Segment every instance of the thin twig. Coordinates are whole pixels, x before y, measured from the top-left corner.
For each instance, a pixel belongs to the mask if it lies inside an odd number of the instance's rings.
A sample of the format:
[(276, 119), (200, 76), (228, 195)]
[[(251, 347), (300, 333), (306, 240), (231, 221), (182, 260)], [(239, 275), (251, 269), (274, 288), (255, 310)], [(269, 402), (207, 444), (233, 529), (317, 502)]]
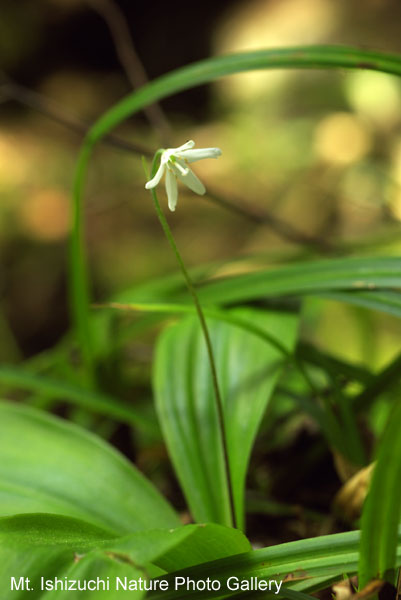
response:
[[(134, 90), (144, 85), (149, 81), (146, 72), (135, 48), (129, 28), (126, 19), (118, 5), (111, 0), (85, 0), (104, 20), (108, 27), (113, 40), (116, 53), (127, 77)], [(166, 117), (159, 103), (153, 103), (143, 109), (150, 123), (159, 134), (163, 145), (168, 146), (168, 141), (171, 136), (171, 129)]]
[[(4, 101), (14, 100), (20, 104), (27, 106), (39, 112), (43, 115), (49, 118), (72, 131), (85, 136), (91, 125), (73, 115), (57, 102), (25, 87), (8, 80), (0, 86), (0, 99)], [(129, 142), (111, 134), (107, 134), (102, 141), (117, 148), (138, 154), (152, 157), (154, 153), (150, 150), (140, 144)]]
[(327, 241), (318, 237), (309, 235), (300, 231), (285, 221), (269, 212), (265, 212), (262, 214), (257, 214), (244, 209), (241, 203), (233, 204), (228, 200), (219, 192), (212, 191), (208, 188), (206, 197), (216, 204), (258, 225), (264, 225), (269, 227), (278, 235), (282, 238), (299, 245), (308, 246), (318, 250), (322, 252), (327, 253), (331, 251), (331, 246)]

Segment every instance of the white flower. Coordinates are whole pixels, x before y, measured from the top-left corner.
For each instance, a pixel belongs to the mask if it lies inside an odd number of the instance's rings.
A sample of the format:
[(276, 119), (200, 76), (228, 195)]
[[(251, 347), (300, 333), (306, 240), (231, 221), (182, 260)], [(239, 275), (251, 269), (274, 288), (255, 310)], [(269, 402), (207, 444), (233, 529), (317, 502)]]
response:
[(219, 148), (203, 148), (194, 150), (195, 142), (191, 140), (181, 146), (164, 150), (161, 155), (160, 165), (154, 177), (146, 183), (145, 188), (150, 189), (158, 185), (165, 171), (166, 177), (165, 183), (168, 200), (169, 210), (174, 211), (177, 203), (178, 192), (177, 185), (177, 177), (181, 181), (197, 194), (203, 195), (206, 190), (203, 184), (188, 166), (188, 164), (206, 158), (218, 158), (222, 153)]

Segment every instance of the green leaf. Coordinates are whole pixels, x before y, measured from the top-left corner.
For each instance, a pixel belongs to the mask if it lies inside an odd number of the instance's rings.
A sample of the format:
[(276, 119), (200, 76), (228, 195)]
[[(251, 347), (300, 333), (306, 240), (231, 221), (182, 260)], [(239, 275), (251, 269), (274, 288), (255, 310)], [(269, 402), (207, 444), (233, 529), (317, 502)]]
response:
[(139, 428), (147, 432), (154, 432), (154, 428), (151, 423), (138, 411), (131, 405), (126, 405), (107, 395), (82, 388), (54, 379), (50, 377), (33, 374), (21, 367), (9, 366), (0, 366), (0, 384), (31, 391), (45, 396), (59, 399), (68, 403), (117, 420)]
[[(224, 524), (230, 524), (230, 512), (228, 487), (225, 475), (222, 439), (204, 342), (197, 319), (190, 317), (165, 330), (158, 342), (155, 361), (154, 384), (158, 414), (171, 457), (193, 515), (198, 522), (209, 521)], [(229, 323), (207, 320), (215, 356), (217, 371), (224, 407), (224, 414), (230, 472), (237, 523), (242, 529), (244, 516), (244, 491), (246, 472), (254, 440), (262, 417), (265, 411), (283, 364), (283, 354), (263, 340), (242, 328)], [(290, 313), (267, 312), (248, 309), (239, 309), (228, 313), (244, 322), (257, 323), (258, 327), (279, 340), (289, 353), (294, 344), (297, 321), (297, 317)]]
[(361, 541), (359, 571), (359, 584), (362, 590), (372, 579), (386, 579), (392, 583), (396, 564), (397, 531), (401, 513), (401, 402), (398, 401), (392, 412), (386, 429), (378, 450), (377, 463), (374, 470), (367, 498), (364, 505), (361, 523)]
[(250, 543), (243, 533), (235, 529), (209, 523), (204, 525), (188, 525), (183, 529), (191, 529), (191, 534), (181, 544), (177, 545), (169, 552), (154, 561), (159, 566), (168, 572), (190, 567), (220, 558), (231, 556), (252, 550)]
[(102, 600), (113, 600), (121, 598), (137, 600), (144, 597), (146, 593), (144, 590), (126, 590), (120, 589), (116, 592), (115, 581), (118, 576), (122, 581), (126, 577), (130, 580), (139, 580), (139, 578), (146, 578), (146, 571), (137, 567), (133, 564), (111, 554), (98, 551), (94, 551), (70, 565), (68, 569), (63, 572), (62, 576), (70, 580), (78, 580), (87, 585), (91, 580), (95, 585), (98, 577), (105, 582), (105, 587), (109, 582), (109, 589), (103, 590), (101, 586), (100, 591), (76, 591), (62, 590), (46, 592), (40, 597), (46, 600), (71, 600), (72, 594), (74, 598), (90, 598)]
[(209, 282), (199, 288), (200, 299), (204, 302), (215, 304), (239, 302), (259, 298), (283, 295), (296, 295), (317, 294), (333, 290), (372, 290), (376, 288), (388, 288), (401, 287), (401, 260), (397, 257), (373, 257), (371, 258), (348, 258), (314, 261), (254, 272)]
[[(231, 557), (218, 560), (175, 572), (163, 577), (169, 581), (173, 581), (175, 576), (186, 577), (196, 580), (210, 578), (220, 580), (223, 586), (229, 577), (235, 576), (241, 579), (249, 579), (253, 577), (281, 580), (288, 576), (292, 577), (286, 582), (286, 586), (307, 592), (323, 589), (331, 582), (356, 573), (358, 566), (360, 536), (358, 531), (350, 532), (312, 538), (278, 545)], [(152, 592), (148, 595), (149, 600), (200, 600), (214, 598), (222, 592), (202, 591), (196, 591), (181, 589), (175, 590), (171, 586), (168, 591), (160, 592)], [(401, 565), (401, 531), (398, 536), (397, 565)]]
[[(124, 537), (112, 539), (109, 533), (82, 521), (63, 516), (46, 514), (29, 514), (0, 518), (0, 590), (9, 589), (11, 576), (19, 580), (22, 574), (30, 579), (35, 591), (13, 590), (13, 597), (24, 599), (29, 592), (29, 598), (64, 598), (64, 592), (41, 593), (40, 578), (50, 579), (79, 578), (83, 579), (110, 578), (110, 593), (114, 588), (115, 576), (128, 576), (130, 580), (154, 570), (150, 563), (154, 563), (167, 572), (248, 551), (252, 548), (244, 535), (237, 530), (212, 524), (204, 525), (190, 525), (172, 529), (139, 531)], [(125, 594), (117, 592), (116, 597)]]
[[(381, 290), (377, 291), (371, 290), (369, 291), (333, 292), (325, 294), (319, 294), (320, 297), (327, 298), (369, 309), (379, 311), (401, 318), (401, 292)], [(397, 286), (401, 286), (399, 282)]]
[(29, 546), (64, 546), (73, 547), (78, 551), (93, 547), (104, 541), (117, 537), (105, 530), (84, 521), (60, 515), (36, 513), (34, 514), (21, 514), (0, 518), (0, 545), (4, 546), (9, 543), (14, 547), (25, 549)]
[(246, 71), (263, 69), (304, 68), (311, 69), (331, 68), (372, 69), (401, 76), (401, 57), (395, 54), (391, 54), (345, 46), (317, 46), (301, 46), (289, 48), (265, 49), (210, 58), (184, 67), (167, 74), (149, 83), (121, 100), (101, 117), (92, 128), (89, 134), (89, 138), (92, 142), (96, 142), (124, 120), (145, 106), (183, 90), (195, 87), (228, 75)]
[(44, 514), (24, 514), (0, 518), (0, 587), (1, 591), (10, 590), (11, 577), (15, 578), (18, 586), (20, 577), (28, 577), (34, 590), (30, 591), (22, 589), (12, 591), (12, 598), (23, 599), (29, 598), (33, 600), (44, 597), (40, 587), (40, 577), (51, 578), (62, 575), (66, 569), (73, 564), (76, 557), (81, 556), (95, 547), (110, 541), (113, 536), (108, 532), (83, 521), (64, 516)]
[[(282, 296), (300, 296), (311, 295), (335, 300), (401, 317), (401, 294), (390, 288), (401, 287), (400, 261), (398, 257), (366, 257), (308, 261), (280, 267), (275, 266), (249, 273), (208, 281), (198, 282), (197, 286), (201, 300), (209, 304), (223, 304), (248, 301), (255, 299)], [(135, 306), (142, 310), (162, 311), (163, 304), (167, 308), (175, 303), (181, 312), (185, 312), (185, 303), (190, 306), (188, 297), (176, 277), (158, 279), (148, 286), (141, 286), (138, 292), (131, 290), (119, 295), (111, 306), (118, 307), (119, 303)], [(154, 296), (156, 289), (159, 296)]]
[(249, 542), (243, 533), (235, 529), (209, 523), (210, 524), (187, 525), (177, 529), (141, 531), (107, 544), (107, 548), (114, 552), (125, 555), (138, 564), (144, 564), (148, 562), (152, 562), (164, 570), (169, 572), (203, 563), (209, 561), (250, 551), (251, 547)]
[(33, 409), (2, 402), (0, 406), (1, 433), (0, 438), (0, 515), (8, 515), (25, 512), (46, 512), (74, 517), (119, 534), (152, 527), (174, 527), (179, 525), (179, 521), (173, 510), (146, 478), (118, 452), (97, 437), (67, 422)]

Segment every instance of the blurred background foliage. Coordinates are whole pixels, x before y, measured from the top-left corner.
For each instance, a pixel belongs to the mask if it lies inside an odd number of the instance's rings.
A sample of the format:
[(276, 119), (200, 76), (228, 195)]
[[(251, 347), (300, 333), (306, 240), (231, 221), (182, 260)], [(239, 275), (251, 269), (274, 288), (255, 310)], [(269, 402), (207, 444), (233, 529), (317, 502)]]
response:
[[(192, 137), (199, 146), (220, 145), (224, 159), (197, 164), (197, 172), (212, 193), (258, 216), (271, 214), (290, 225), (288, 231), (236, 215), (182, 190), (178, 213), (169, 216), (188, 264), (254, 253), (267, 253), (275, 259), (291, 259), (301, 247), (319, 255), (358, 251), (396, 253), (400, 250), (401, 188), (401, 85), (395, 77), (371, 72), (323, 72), (267, 71), (235, 76), (167, 99), (162, 106), (169, 124), (169, 145), (175, 146)], [(5, 362), (32, 355), (54, 344), (68, 328), (65, 277), (71, 182), (80, 136), (24, 104), (23, 94), (8, 98), (4, 84), (0, 118), (0, 233), (2, 284), (1, 357)], [(398, 25), (401, 7), (396, 0), (365, 0), (363, 12), (358, 2), (323, 0), (261, 0), (206, 2), (196, 10), (180, 0), (171, 5), (158, 1), (147, 4), (120, 0), (118, 4), (126, 18), (137, 51), (149, 78), (206, 56), (254, 48), (314, 43), (350, 43), (400, 52)], [(94, 1), (78, 0), (2, 1), (0, 31), (3, 84), (10, 80), (42, 95), (64, 113), (74, 115), (89, 123), (131, 88), (120, 64), (110, 32)], [(144, 176), (139, 156), (103, 145), (97, 152), (91, 168), (87, 207), (87, 235), (93, 280), (99, 299), (127, 286), (175, 269), (174, 259), (166, 249), (148, 194), (143, 190)], [(389, 360), (396, 350), (400, 326), (390, 318), (369, 313), (355, 320), (355, 309), (334, 303), (309, 303), (304, 333), (326, 349), (377, 368)], [(144, 116), (133, 118), (118, 131), (127, 140), (140, 143), (152, 152), (162, 144)], [(299, 243), (298, 233), (317, 242), (311, 245)]]
[[(272, 263), (294, 261), (302, 255), (309, 258), (349, 255), (398, 254), (401, 249), (401, 85), (398, 78), (368, 71), (349, 72), (287, 71), (240, 74), (162, 101), (162, 129), (153, 127), (145, 115), (135, 116), (116, 131), (120, 138), (144, 148), (148, 157), (161, 145), (176, 146), (194, 138), (198, 146), (221, 146), (223, 153), (221, 160), (196, 163), (196, 171), (209, 191), (203, 198), (181, 189), (177, 213), (167, 215), (187, 265), (245, 257), (221, 269), (220, 274), (253, 268), (256, 261)], [(83, 135), (55, 120), (48, 112), (89, 124), (133, 87), (120, 63), (109, 28), (97, 0), (2, 0), (0, 11), (0, 193), (0, 266), (1, 270), (0, 359), (3, 364), (33, 359), (59, 342), (69, 329), (66, 277), (66, 261), (71, 187), (76, 157)], [(114, 4), (119, 7), (149, 79), (207, 56), (255, 48), (312, 44), (353, 44), (401, 53), (399, 29), (401, 5), (397, 0), (366, 0), (362, 3), (348, 0), (209, 0), (196, 4), (120, 0)], [(153, 277), (176, 271), (175, 259), (169, 251), (155, 216), (139, 154), (103, 144), (92, 160), (86, 198), (86, 235), (95, 300), (103, 302), (119, 291)], [(399, 352), (400, 321), (390, 316), (334, 302), (312, 299), (303, 302), (302, 337), (328, 353), (378, 371)], [(125, 348), (128, 367), (138, 396), (149, 402), (149, 375), (153, 337), (146, 335)], [(250, 482), (261, 489), (267, 486), (265, 469), (256, 458), (272, 447), (281, 447), (279, 438), (260, 441)], [(151, 446), (137, 458), (142, 469), (156, 471), (163, 449)], [(281, 431), (288, 441), (297, 429), (298, 421), (288, 420)], [(293, 405), (284, 393), (277, 418), (284, 418)], [(105, 435), (112, 436), (114, 425), (105, 421), (96, 426)], [(385, 419), (377, 404), (375, 427), (381, 429)], [(239, 208), (237, 212), (224, 208), (225, 200)], [(276, 484), (285, 497), (285, 481)], [(312, 447), (315, 457), (322, 451), (320, 446)], [(316, 431), (308, 421), (309, 433)]]

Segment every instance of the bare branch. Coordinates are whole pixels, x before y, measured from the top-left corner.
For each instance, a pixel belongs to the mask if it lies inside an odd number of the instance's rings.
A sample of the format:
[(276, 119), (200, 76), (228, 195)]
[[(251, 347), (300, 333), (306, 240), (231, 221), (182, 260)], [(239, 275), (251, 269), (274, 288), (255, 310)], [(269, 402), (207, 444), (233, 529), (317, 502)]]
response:
[(269, 212), (265, 212), (262, 214), (257, 214), (246, 209), (244, 209), (242, 204), (238, 203), (234, 204), (222, 196), (220, 192), (216, 192), (208, 187), (207, 198), (216, 204), (258, 225), (264, 225), (269, 227), (281, 238), (298, 245), (306, 246), (324, 253), (329, 253), (332, 249), (330, 244), (324, 239), (304, 233), (295, 228), (290, 224)]
[[(103, 18), (107, 25), (111, 34), (116, 52), (120, 62), (129, 81), (135, 90), (149, 82), (146, 72), (134, 46), (127, 22), (122, 12), (116, 3), (111, 0), (86, 0), (89, 5)], [(171, 130), (166, 117), (159, 103), (153, 103), (143, 109), (150, 123), (159, 134), (163, 145), (170, 146), (168, 141), (171, 136)]]
[[(73, 115), (63, 107), (56, 102), (40, 94), (13, 82), (8, 81), (0, 86), (0, 99), (4, 101), (13, 100), (21, 104), (29, 107), (52, 119), (70, 130), (82, 135), (86, 134), (90, 128), (90, 123), (85, 122)], [(126, 141), (114, 135), (108, 134), (103, 138), (103, 142), (118, 148), (138, 154), (153, 157), (154, 152), (140, 144)]]

